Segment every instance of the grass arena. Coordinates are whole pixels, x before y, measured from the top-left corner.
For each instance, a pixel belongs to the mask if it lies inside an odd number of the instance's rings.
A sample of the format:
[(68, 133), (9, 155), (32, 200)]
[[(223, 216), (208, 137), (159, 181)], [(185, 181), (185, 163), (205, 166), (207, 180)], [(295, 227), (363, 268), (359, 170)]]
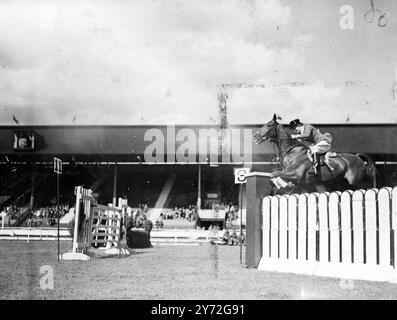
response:
[[(251, 316), (250, 300), (397, 300), (397, 40), (397, 0), (311, 1), (276, 0), (134, 1), (85, 0), (65, 1), (0, 1), (0, 265), (0, 300), (108, 300), (130, 300), (126, 311), (134, 317), (147, 304), (153, 304), (150, 315), (183, 315), (185, 308), (174, 301), (197, 301), (202, 315), (227, 314)], [(221, 312), (207, 307), (227, 305)]]
[[(129, 257), (123, 258), (112, 257), (93, 259), (89, 261), (57, 261), (57, 245), (55, 241), (5, 241), (0, 241), (0, 299), (34, 299), (38, 300), (53, 299), (166, 299), (197, 300), (205, 298), (211, 300), (254, 299), (262, 300), (277, 299), (397, 299), (397, 286), (389, 283), (381, 282), (371, 282), (355, 280), (350, 282), (334, 278), (318, 277), (267, 272), (249, 268), (239, 263), (239, 246), (218, 246), (212, 245), (190, 246), (160, 246), (147, 249), (134, 249)], [(53, 274), (53, 288), (41, 288), (44, 274), (42, 266), (51, 267)], [(72, 245), (71, 241), (62, 241), (61, 252), (69, 251)]]
[[(378, 185), (383, 191), (378, 193), (371, 189), (367, 192), (319, 194), (267, 198), (268, 205), (264, 207), (263, 197), (272, 194), (269, 172), (273, 169), (271, 162), (260, 162), (264, 153), (255, 145), (250, 175), (244, 189), (235, 183), (233, 171), (242, 165), (219, 163), (215, 164), (198, 162), (181, 166), (174, 164), (146, 164), (140, 160), (104, 158), (103, 149), (92, 149), (87, 157), (73, 155), (82, 151), (76, 148), (79, 144), (71, 138), (71, 128), (37, 128), (45, 139), (52, 137), (46, 130), (58, 137), (60, 132), (71, 147), (64, 155), (61, 195), (64, 211), (61, 220), (80, 211), (92, 217), (85, 229), (87, 238), (73, 243), (71, 237), (76, 238), (66, 223), (61, 223), (62, 238), (59, 253), (64, 254), (102, 240), (108, 236), (108, 227), (118, 229), (107, 242), (112, 248), (119, 248), (122, 228), (117, 215), (125, 217), (129, 209), (146, 206), (154, 225), (161, 211), (166, 227), (162, 230), (154, 228), (151, 234), (152, 248), (130, 249), (130, 255), (122, 257), (113, 256), (94, 258), (87, 261), (58, 261), (57, 241), (47, 241), (45, 234), (51, 234), (53, 240), (56, 232), (54, 205), (56, 180), (52, 170), (52, 155), (60, 152), (56, 143), (51, 144), (45, 156), (47, 160), (32, 167), (20, 162), (13, 151), (5, 152), (10, 161), (5, 163), (3, 183), (10, 186), (5, 203), (14, 204), (19, 212), (2, 221), (0, 236), (0, 299), (182, 299), (238, 300), (245, 299), (263, 300), (294, 299), (397, 299), (397, 285), (393, 283), (340, 278), (343, 274), (327, 277), (315, 271), (317, 266), (325, 267), (327, 272), (337, 266), (343, 271), (344, 262), (364, 263), (377, 266), (386, 262), (386, 270), (394, 268), (395, 254), (394, 223), (389, 225), (388, 221), (396, 221), (394, 216), (397, 191), (390, 198), (388, 188), (397, 184), (393, 175), (394, 163), (378, 165)], [(210, 244), (207, 224), (216, 223), (236, 232), (241, 224), (246, 227), (246, 240), (241, 264), (239, 246)], [(138, 136), (143, 137), (146, 127), (128, 128), (106, 127), (113, 135), (111, 140), (117, 141), (130, 129)], [(26, 217), (40, 213), (37, 221), (54, 220), (50, 227), (25, 225)], [(225, 204), (239, 209), (229, 228), (222, 208)], [(342, 131), (360, 130), (368, 135), (373, 128), (348, 127), (330, 127), (336, 135)], [(98, 127), (77, 128), (86, 136), (96, 137)], [(185, 215), (168, 219), (168, 215), (177, 207), (185, 207)], [(83, 186), (91, 191), (77, 200), (76, 186)], [(115, 225), (99, 223), (112, 211)], [(36, 161), (35, 149), (23, 156), (30, 161)], [(271, 160), (274, 151), (265, 145), (267, 161)], [(41, 208), (48, 208), (48, 202), (54, 207), (42, 217)], [(377, 153), (370, 153), (376, 162), (382, 160)], [(292, 242), (291, 229), (297, 232), (296, 242)], [(192, 213), (196, 206), (201, 225)], [(142, 155), (145, 149), (144, 143), (136, 153)], [(298, 274), (286, 273), (286, 261), (290, 270)], [(10, 134), (15, 129), (3, 128), (4, 132)], [(115, 154), (127, 151), (109, 150)], [(358, 264), (351, 263), (350, 267), (354, 270)], [(128, 201), (128, 205), (120, 203), (120, 199)], [(383, 275), (378, 268), (374, 274)], [(83, 146), (92, 146), (85, 140)], [(395, 126), (384, 130), (397, 130)], [(338, 149), (344, 151), (342, 144)]]

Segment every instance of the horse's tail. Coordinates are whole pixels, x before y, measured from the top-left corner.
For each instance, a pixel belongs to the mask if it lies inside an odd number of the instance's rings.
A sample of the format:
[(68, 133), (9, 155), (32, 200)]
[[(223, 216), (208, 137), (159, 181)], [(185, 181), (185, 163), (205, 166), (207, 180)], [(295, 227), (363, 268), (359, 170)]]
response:
[(372, 180), (373, 189), (374, 188), (376, 188), (377, 183), (376, 178), (377, 180), (377, 174), (379, 174), (379, 173), (376, 168), (375, 165), (374, 161), (366, 154), (364, 153), (357, 153), (356, 155), (364, 161), (366, 161), (365, 175), (371, 178)]

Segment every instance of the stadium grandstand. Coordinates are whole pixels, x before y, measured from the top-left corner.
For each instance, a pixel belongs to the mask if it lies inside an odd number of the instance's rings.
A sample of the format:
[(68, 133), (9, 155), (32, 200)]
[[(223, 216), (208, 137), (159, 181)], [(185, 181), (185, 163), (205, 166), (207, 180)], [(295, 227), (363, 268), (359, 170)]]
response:
[[(53, 158), (58, 156), (63, 162), (60, 202), (66, 208), (73, 206), (75, 186), (79, 185), (93, 190), (101, 203), (114, 203), (118, 197), (126, 198), (132, 208), (141, 205), (160, 210), (177, 207), (199, 206), (203, 208), (216, 204), (239, 205), (239, 185), (234, 184), (234, 168), (247, 167), (256, 171), (271, 171), (278, 167), (271, 144), (256, 145), (251, 138), (260, 125), (231, 125), (229, 129), (233, 132), (229, 140), (221, 135), (218, 127), (205, 125), (169, 126), (154, 125), (150, 126), (42, 126), (14, 126), (0, 126), (0, 207), (5, 208), (14, 208), (17, 213), (13, 223), (18, 224), (22, 223), (28, 212), (42, 208), (48, 208), (56, 204), (56, 176), (53, 171)], [(394, 138), (397, 134), (397, 124), (316, 124), (323, 131), (330, 132), (333, 137), (333, 150), (337, 152), (366, 153), (373, 159), (379, 172), (378, 185), (397, 186), (397, 142)], [(203, 133), (205, 139), (200, 139)], [(211, 147), (212, 140), (216, 140)]]

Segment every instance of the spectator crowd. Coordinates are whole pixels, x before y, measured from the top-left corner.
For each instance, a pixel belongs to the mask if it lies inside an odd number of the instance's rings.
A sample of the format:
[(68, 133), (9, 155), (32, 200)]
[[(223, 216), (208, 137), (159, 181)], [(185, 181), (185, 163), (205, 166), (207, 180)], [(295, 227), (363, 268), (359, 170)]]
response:
[(244, 233), (240, 233), (242, 234), (239, 236), (237, 235), (236, 230), (226, 230), (223, 235), (223, 240), (224, 244), (233, 245), (239, 245), (240, 243), (244, 244), (245, 242), (245, 238)]
[[(40, 226), (44, 223), (49, 226), (54, 226), (57, 222), (57, 205), (39, 208), (38, 208), (28, 215), (26, 222), (26, 226), (31, 227), (36, 227)], [(68, 204), (60, 204), (59, 209), (60, 218), (67, 214), (70, 208)]]
[(21, 209), (16, 206), (17, 205), (11, 205), (13, 206), (4, 207), (1, 211), (1, 216), (4, 218), (1, 218), (8, 222), (7, 223), (8, 227), (12, 226), (11, 225), (12, 220), (16, 220), (20, 217), (21, 213)]
[[(38, 227), (44, 224), (51, 226), (55, 225), (57, 222), (57, 206), (47, 206), (49, 207), (38, 208), (28, 213), (25, 223), (26, 227)], [(18, 207), (14, 203), (14, 205), (3, 208), (0, 213), (2, 217), (4, 217), (8, 227), (17, 220), (21, 218), (21, 214), (25, 213), (27, 208), (24, 207), (25, 211)], [(69, 210), (69, 204), (63, 204), (59, 206), (60, 213), (60, 217), (64, 216)]]
[(164, 209), (160, 216), (161, 219), (170, 220), (170, 219), (174, 220), (179, 219), (184, 219), (190, 221), (195, 221), (197, 218), (197, 206), (193, 205), (189, 205), (188, 207), (179, 207), (177, 206), (173, 208), (175, 209)]
[(21, 209), (19, 208), (14, 204), (14, 205), (5, 208), (1, 211), (4, 212), (10, 219), (14, 220), (16, 219), (20, 216), (21, 212)]

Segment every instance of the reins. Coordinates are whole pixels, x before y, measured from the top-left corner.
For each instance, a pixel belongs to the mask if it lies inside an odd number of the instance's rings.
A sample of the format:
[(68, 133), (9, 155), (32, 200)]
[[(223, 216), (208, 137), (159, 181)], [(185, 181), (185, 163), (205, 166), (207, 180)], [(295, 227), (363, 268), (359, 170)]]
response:
[[(298, 146), (302, 146), (306, 148), (307, 148), (303, 143), (299, 142), (291, 146), (282, 154), (281, 149), (280, 142), (283, 141), (287, 141), (292, 140), (292, 139), (288, 133), (289, 132), (283, 131), (287, 134), (287, 138), (279, 138), (278, 135), (277, 126), (280, 124), (276, 123), (278, 124), (274, 127), (275, 133), (275, 138), (270, 138), (267, 140), (273, 144), (273, 147), (275, 156), (279, 158), (280, 166), (284, 169), (283, 160), (288, 153), (292, 150)], [(278, 150), (278, 155), (276, 149), (276, 145)], [(283, 127), (280, 128), (284, 129)]]

